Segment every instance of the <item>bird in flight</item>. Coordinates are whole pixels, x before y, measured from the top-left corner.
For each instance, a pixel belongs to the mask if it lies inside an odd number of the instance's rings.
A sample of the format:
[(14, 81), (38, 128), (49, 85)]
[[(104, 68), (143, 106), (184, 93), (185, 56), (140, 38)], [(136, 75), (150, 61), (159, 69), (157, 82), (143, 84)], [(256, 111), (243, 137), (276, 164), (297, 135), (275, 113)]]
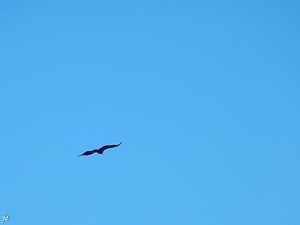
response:
[(102, 154), (104, 154), (104, 151), (108, 149), (117, 147), (121, 145), (123, 143), (121, 142), (120, 144), (116, 145), (106, 145), (98, 149), (90, 150), (92, 151), (87, 151), (77, 157), (83, 156), (87, 156), (91, 155), (95, 153)]

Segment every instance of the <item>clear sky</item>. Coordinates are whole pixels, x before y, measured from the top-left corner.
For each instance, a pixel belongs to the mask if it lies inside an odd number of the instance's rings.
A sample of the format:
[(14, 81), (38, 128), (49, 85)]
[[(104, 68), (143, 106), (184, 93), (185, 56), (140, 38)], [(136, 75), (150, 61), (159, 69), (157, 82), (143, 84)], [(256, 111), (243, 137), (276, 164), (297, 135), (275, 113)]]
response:
[[(167, 1), (69, 0), (35, 1), (0, 0), (0, 115), (1, 187), (0, 217), (6, 213), (11, 218), (3, 225), (99, 225), (258, 225), (300, 225), (300, 63), (300, 1), (259, 0), (239, 1)], [(109, 144), (117, 144), (123, 141), (120, 147), (106, 151), (104, 155), (76, 157), (84, 152)]]

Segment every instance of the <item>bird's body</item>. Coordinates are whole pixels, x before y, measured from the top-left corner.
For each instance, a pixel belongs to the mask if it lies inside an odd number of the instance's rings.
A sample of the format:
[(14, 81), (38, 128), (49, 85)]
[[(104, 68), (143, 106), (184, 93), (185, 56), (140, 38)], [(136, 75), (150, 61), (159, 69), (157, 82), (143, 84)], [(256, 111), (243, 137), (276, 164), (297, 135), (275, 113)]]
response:
[(104, 151), (108, 149), (117, 147), (121, 145), (123, 143), (121, 142), (120, 144), (116, 145), (106, 145), (98, 149), (90, 150), (92, 151), (87, 151), (77, 157), (83, 156), (87, 156), (91, 155), (95, 153), (102, 154), (104, 154)]

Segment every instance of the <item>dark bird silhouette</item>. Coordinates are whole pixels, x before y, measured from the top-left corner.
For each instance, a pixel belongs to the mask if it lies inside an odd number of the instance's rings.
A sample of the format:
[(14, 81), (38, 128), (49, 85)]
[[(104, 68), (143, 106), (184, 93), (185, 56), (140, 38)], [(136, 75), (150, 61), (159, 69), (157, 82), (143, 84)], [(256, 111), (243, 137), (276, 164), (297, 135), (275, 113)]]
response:
[(108, 149), (117, 147), (121, 145), (123, 143), (121, 142), (120, 144), (116, 145), (106, 145), (100, 148), (101, 149), (96, 149), (89, 151), (87, 151), (77, 157), (83, 156), (87, 156), (91, 155), (95, 153), (102, 154), (104, 154), (104, 151)]

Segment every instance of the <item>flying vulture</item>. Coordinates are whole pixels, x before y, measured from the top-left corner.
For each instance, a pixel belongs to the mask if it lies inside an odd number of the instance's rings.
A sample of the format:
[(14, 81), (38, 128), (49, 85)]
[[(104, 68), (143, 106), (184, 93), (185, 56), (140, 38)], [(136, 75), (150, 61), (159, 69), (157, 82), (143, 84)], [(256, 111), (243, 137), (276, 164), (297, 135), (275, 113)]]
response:
[(95, 153), (102, 154), (104, 154), (104, 151), (108, 149), (117, 147), (121, 145), (123, 143), (121, 142), (120, 144), (116, 145), (106, 145), (100, 148), (101, 149), (96, 149), (89, 151), (87, 151), (77, 157), (83, 156), (87, 156), (91, 155)]

